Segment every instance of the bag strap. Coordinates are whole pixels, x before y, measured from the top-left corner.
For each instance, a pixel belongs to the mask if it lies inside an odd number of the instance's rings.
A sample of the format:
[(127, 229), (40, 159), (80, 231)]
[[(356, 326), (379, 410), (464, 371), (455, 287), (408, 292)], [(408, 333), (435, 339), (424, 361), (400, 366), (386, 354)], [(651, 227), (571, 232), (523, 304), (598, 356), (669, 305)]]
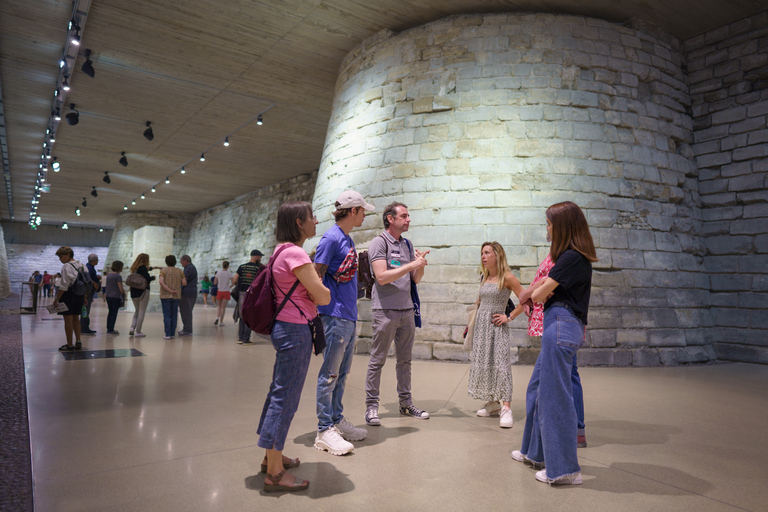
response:
[(277, 256), (287, 247), (287, 243), (271, 258), (268, 265), (269, 267), (271, 277), (275, 287), (284, 294), (284, 299), (276, 310), (272, 320), (273, 324), (278, 315), (285, 305), (286, 301), (290, 300), (297, 308), (302, 316), (306, 319), (306, 317), (301, 310), (290, 298), (291, 295), (295, 290), (299, 284), (298, 278), (286, 295), (280, 287), (279, 287), (274, 279), (273, 270), (272, 271), (273, 263), (277, 260)]

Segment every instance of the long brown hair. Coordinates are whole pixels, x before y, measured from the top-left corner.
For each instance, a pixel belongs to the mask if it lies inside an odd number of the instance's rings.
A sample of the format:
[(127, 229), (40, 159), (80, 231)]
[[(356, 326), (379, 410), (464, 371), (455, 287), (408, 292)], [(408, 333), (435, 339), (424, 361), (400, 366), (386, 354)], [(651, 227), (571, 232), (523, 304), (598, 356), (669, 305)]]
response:
[[(496, 241), (491, 242), (486, 242), (481, 245), (481, 255), (483, 249), (487, 246), (491, 247), (496, 257), (497, 282), (499, 291), (500, 290), (504, 289), (504, 283), (507, 274), (511, 272), (507, 262), (505, 251), (502, 245)], [(481, 264), (482, 278), (482, 282), (485, 283), (490, 276), (490, 273), (486, 267)]]
[(312, 216), (312, 211), (311, 204), (307, 202), (289, 202), (281, 205), (278, 210), (277, 215), (276, 238), (279, 243), (290, 242), (295, 244), (302, 239), (302, 234), (296, 220), (304, 221)]
[(593, 241), (586, 218), (579, 206), (572, 202), (567, 201), (551, 205), (545, 213), (551, 224), (552, 238), (550, 253), (551, 261), (556, 262), (560, 255), (568, 249), (572, 249), (580, 253), (591, 262), (598, 261)]
[(149, 255), (145, 253), (140, 253), (136, 258), (130, 268), (130, 272), (133, 273), (137, 272), (138, 267), (143, 265), (149, 267)]

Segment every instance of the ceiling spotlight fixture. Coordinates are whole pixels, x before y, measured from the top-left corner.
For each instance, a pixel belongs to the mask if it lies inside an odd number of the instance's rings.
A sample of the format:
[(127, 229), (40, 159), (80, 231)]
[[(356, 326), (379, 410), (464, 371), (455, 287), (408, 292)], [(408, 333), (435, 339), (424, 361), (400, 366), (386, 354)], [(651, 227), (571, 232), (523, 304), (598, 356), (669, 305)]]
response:
[(74, 33), (72, 36), (71, 40), (71, 44), (75, 46), (79, 46), (81, 41), (80, 32), (80, 27), (75, 24), (74, 25)]
[(62, 68), (66, 65), (66, 61), (65, 58), (62, 58), (60, 61), (60, 68)]
[(200, 159), (200, 161), (205, 161), (205, 157), (204, 153), (202, 153)]
[(80, 216), (81, 215), (81, 211), (79, 207), (77, 208), (76, 208), (75, 212), (77, 216)]
[(257, 125), (260, 126), (263, 124), (263, 120), (261, 115), (259, 115), (257, 119)]
[(148, 121), (146, 123), (147, 128), (144, 132), (143, 135), (148, 141), (152, 141), (154, 137), (153, 132), (153, 131), (150, 125), (151, 123), (152, 122)]
[(186, 172), (184, 166), (183, 166), (180, 171), (181, 174), (185, 174)]
[(145, 194), (142, 194), (140, 197), (141, 199), (145, 199)]
[(99, 231), (100, 233), (103, 232), (103, 228), (100, 228)]
[(94, 198), (98, 196), (98, 193), (95, 186), (93, 186), (92, 189), (91, 193), (90, 193)]
[(154, 186), (151, 190), (152, 193), (156, 192), (156, 190)]
[(134, 200), (130, 203), (133, 205), (137, 204), (136, 203), (136, 201)]
[(87, 207), (87, 201), (85, 197), (83, 198), (83, 202), (81, 204), (83, 208)]
[(59, 96), (60, 92), (58, 88), (57, 88), (54, 93), (54, 96), (57, 97)]
[(60, 170), (60, 164), (57, 160), (57, 157), (53, 157), (53, 162), (52, 160), (51, 166), (54, 172), (59, 172)]
[(75, 108), (75, 104), (73, 103), (71, 104), (70, 105), (70, 109), (75, 111), (69, 113), (65, 116), (69, 125), (77, 125), (79, 122), (79, 113)]
[(65, 230), (69, 228), (68, 227), (67, 223), (63, 223), (62, 228), (63, 229)]
[(68, 77), (65, 76), (62, 83), (62, 89), (65, 91), (69, 91), (70, 89), (69, 81)]
[(168, 176), (165, 181), (166, 184), (170, 184), (170, 181)]
[(61, 121), (61, 116), (60, 109), (58, 106), (54, 111), (53, 115), (55, 120), (57, 121)]
[(42, 220), (40, 216), (37, 216), (35, 220), (35, 224), (40, 225), (42, 222)]
[(111, 182), (111, 180), (109, 176), (108, 172), (105, 171), (104, 175), (103, 180), (105, 183), (110, 184)]
[(95, 76), (95, 71), (93, 67), (93, 63), (91, 59), (90, 60), (91, 50), (87, 48), (84, 53), (86, 60), (81, 68), (82, 72), (94, 79)]
[(50, 139), (50, 143), (55, 143), (55, 135), (52, 135)]
[(128, 209), (127, 205), (124, 205), (124, 210), (127, 210)]
[(228, 140), (228, 136), (224, 138), (226, 139), (225, 140), (223, 145), (226, 147), (228, 147), (230, 144)]
[(128, 163), (126, 156), (124, 151), (120, 153), (122, 155), (119, 161), (119, 162), (123, 167), (127, 167)]

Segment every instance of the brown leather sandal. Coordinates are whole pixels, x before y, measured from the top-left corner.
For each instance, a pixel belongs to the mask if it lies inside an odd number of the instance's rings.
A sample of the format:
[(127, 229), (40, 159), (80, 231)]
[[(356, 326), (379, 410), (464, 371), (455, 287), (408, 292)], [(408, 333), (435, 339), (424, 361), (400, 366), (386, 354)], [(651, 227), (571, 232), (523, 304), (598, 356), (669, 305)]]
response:
[[(264, 484), (264, 492), (294, 492), (306, 490), (309, 485), (309, 481), (300, 479), (294, 476), (294, 485), (283, 485), (279, 483), (286, 473), (286, 470), (282, 470), (278, 475), (272, 475), (267, 472)], [(272, 480), (272, 484), (267, 484), (267, 479)]]
[[(294, 459), (289, 459), (288, 463), (283, 462), (283, 469), (290, 469), (298, 467), (300, 463), (299, 457)], [(267, 461), (266, 456), (261, 464), (261, 472), (266, 474), (268, 470)]]

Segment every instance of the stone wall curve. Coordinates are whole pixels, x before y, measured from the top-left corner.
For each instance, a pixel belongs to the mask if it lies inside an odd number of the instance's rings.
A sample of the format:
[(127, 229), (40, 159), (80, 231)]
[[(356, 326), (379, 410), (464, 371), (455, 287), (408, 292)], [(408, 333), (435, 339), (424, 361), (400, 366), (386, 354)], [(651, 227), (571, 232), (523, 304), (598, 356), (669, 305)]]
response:
[[(479, 246), (488, 239), (503, 243), (511, 265), (525, 286), (531, 282), (537, 265), (548, 252), (544, 226), (544, 210), (556, 201), (573, 200), (585, 210), (598, 250), (587, 340), (579, 356), (582, 364), (642, 366), (707, 361), (716, 357), (706, 328), (711, 326), (708, 278), (702, 267), (701, 214), (693, 154), (690, 102), (679, 41), (645, 25), (626, 26), (581, 16), (530, 14), (480, 14), (453, 16), (397, 34), (385, 30), (363, 42), (347, 56), (341, 67), (313, 202), (319, 220), (318, 235), (332, 225), (332, 206), (338, 193), (350, 187), (359, 191), (382, 212), (383, 206), (396, 199), (408, 205), (413, 220), (408, 235), (419, 249), (430, 249), (429, 265), (420, 288), (425, 326), (418, 333), (414, 357), (466, 360), (459, 344), (466, 319), (464, 306), (476, 300), (478, 285)], [(511, 327), (520, 362), (530, 362), (533, 355), (522, 318)], [(352, 234), (360, 250), (383, 228), (379, 212)], [(361, 302), (359, 334), (362, 352), (370, 335), (370, 305)]]

